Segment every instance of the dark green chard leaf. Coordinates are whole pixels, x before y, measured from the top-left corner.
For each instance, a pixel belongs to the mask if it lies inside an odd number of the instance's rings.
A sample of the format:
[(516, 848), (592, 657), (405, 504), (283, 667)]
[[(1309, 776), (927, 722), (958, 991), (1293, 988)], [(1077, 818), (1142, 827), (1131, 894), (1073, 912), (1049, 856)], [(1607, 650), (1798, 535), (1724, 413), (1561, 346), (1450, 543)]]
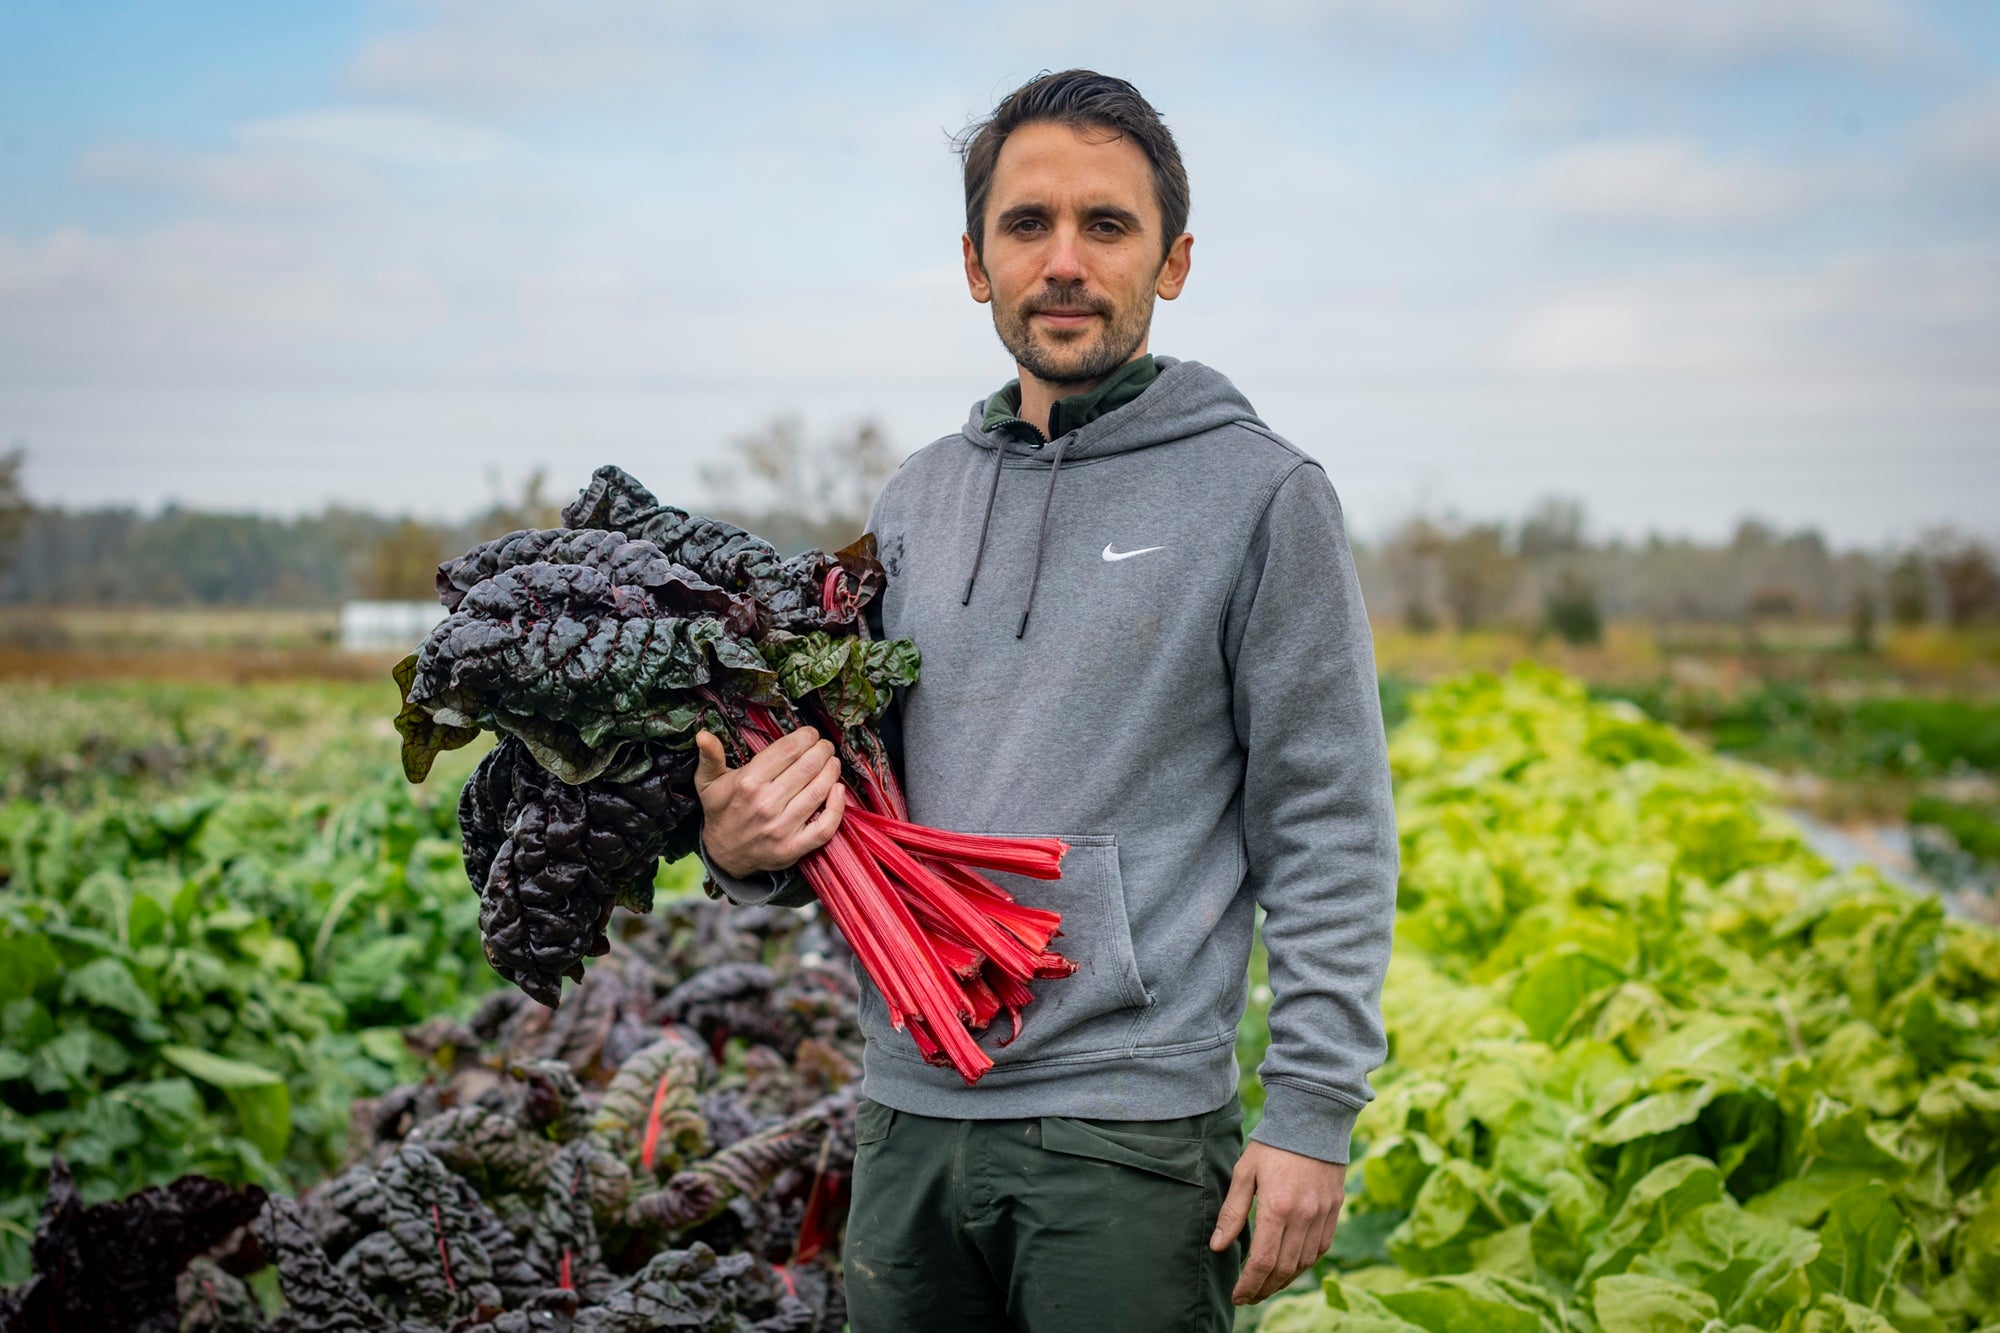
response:
[(0, 1292), (0, 1327), (15, 1333), (68, 1333), (86, 1329), (119, 1330), (131, 1333), (172, 1333), (179, 1328), (178, 1274), (191, 1260), (255, 1218), (266, 1197), (254, 1186), (238, 1190), (211, 1179), (189, 1175), (117, 1201), (86, 1207), (61, 1157), (51, 1164), (50, 1185), (32, 1247), (35, 1275), (19, 1287)]
[(552, 1008), (559, 1002), (562, 977), (609, 946), (604, 933), (613, 905), (648, 911), (659, 858), (686, 855), (697, 831), (691, 787), (693, 753), (650, 746), (648, 770), (629, 782), (597, 780), (576, 787), (541, 769), (519, 738), (509, 737), (487, 755), (463, 790), (460, 805), (467, 872), (481, 898), (481, 928), (489, 961), (497, 972)]
[[(708, 582), (754, 600), (762, 629), (804, 633), (831, 625), (853, 625), (864, 605), (883, 587), (884, 576), (869, 535), (837, 553), (813, 551), (786, 560), (766, 542), (733, 525), (665, 505), (622, 469), (607, 465), (596, 470), (588, 487), (561, 515), (566, 528), (612, 530), (648, 540)], [(837, 573), (845, 586), (834, 613), (825, 608), (827, 580)]]
[(411, 700), (410, 692), (416, 677), (418, 655), (412, 654), (399, 661), (392, 673), (400, 692), (402, 706), (393, 723), (403, 738), (401, 754), (405, 776), (410, 782), (419, 783), (426, 779), (439, 753), (463, 747), (479, 736), (478, 728), (436, 722), (429, 712)]
[(739, 637), (748, 613), (739, 602), (727, 599), (719, 617), (711, 604), (720, 594), (709, 586), (676, 578), (651, 587), (613, 583), (605, 573), (583, 566), (540, 563), (506, 569), (467, 592), (458, 609), (425, 640), (407, 698), (436, 721), (459, 727), (480, 727), (519, 736), (543, 766), (570, 783), (588, 782), (620, 761), (623, 741), (662, 740), (687, 745), (703, 714), (692, 692), (705, 685), (748, 698), (774, 697), (774, 676), (754, 646)]

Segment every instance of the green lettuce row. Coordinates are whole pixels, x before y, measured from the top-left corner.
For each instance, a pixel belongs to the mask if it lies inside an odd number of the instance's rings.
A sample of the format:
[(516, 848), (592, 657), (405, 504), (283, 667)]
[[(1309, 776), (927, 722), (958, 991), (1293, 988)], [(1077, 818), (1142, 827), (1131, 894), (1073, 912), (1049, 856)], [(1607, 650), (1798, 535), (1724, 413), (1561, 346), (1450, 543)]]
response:
[(108, 802), (80, 814), (26, 801), (0, 807), (0, 1283), (26, 1275), (25, 1247), (53, 1152), (65, 1156), (87, 1201), (100, 1201), (192, 1171), (289, 1190), (337, 1166), (344, 1156), (351, 1102), (414, 1077), (417, 1065), (399, 1037), (402, 1026), (457, 1010), (496, 981), (479, 952), (478, 900), (465, 890), (451, 802), (419, 806), (406, 786), (386, 779), (351, 800), (212, 793), (156, 803)]
[(1392, 740), (1403, 860), (1397, 950), (1383, 997), (1392, 1055), (1360, 1124), (1348, 1213), (1321, 1275), (1325, 1293), (1274, 1301), (1261, 1324), (1268, 1331), (1459, 1329), (1625, 1333), (1874, 1330), (1938, 1333), (2000, 1325), (2000, 938), (1864, 871), (1835, 875), (1803, 845), (1751, 773), (1705, 753), (1625, 705), (1591, 702), (1579, 684), (1536, 667), (1502, 677), (1470, 676), (1423, 692)]

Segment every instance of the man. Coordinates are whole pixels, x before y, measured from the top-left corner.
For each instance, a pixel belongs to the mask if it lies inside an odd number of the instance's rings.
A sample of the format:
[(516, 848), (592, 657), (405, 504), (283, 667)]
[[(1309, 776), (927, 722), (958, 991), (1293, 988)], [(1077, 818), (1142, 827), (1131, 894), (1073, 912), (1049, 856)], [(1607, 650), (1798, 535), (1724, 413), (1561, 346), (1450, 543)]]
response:
[[(965, 428), (913, 455), (885, 488), (871, 521), (888, 572), (880, 628), (922, 649), (922, 679), (898, 701), (903, 776), (914, 819), (960, 831), (1061, 836), (1071, 844), (1059, 883), (1016, 885), (1022, 899), (1058, 909), (1075, 976), (1040, 983), (1017, 1042), (981, 1041), (997, 1062), (976, 1087), (924, 1062), (864, 985), (865, 1080), (845, 1263), (854, 1333), (912, 1330), (1226, 1330), (1235, 1304), (1260, 1302), (1312, 1265), (1332, 1243), (1351, 1129), (1385, 1049), (1378, 1008), (1392, 925), (1398, 855), (1370, 635), (1335, 495), (1319, 465), (1273, 433), (1221, 374), (1147, 353), (1153, 300), (1178, 297), (1190, 272), (1187, 177), (1166, 126), (1128, 82), (1072, 70), (1021, 87), (964, 141), (966, 280), (1017, 364), (1018, 380), (975, 407)], [(832, 835), (843, 805), (829, 743), (801, 732), (732, 772), (713, 737), (701, 737), (705, 855), (719, 883), (738, 901), (809, 902), (800, 877), (777, 874)], [(1242, 1147), (1234, 1048), (1257, 904), (1264, 908), (1273, 997), (1263, 1119)], [(1245, 1264), (1243, 1231), (1254, 1198), (1258, 1213)]]

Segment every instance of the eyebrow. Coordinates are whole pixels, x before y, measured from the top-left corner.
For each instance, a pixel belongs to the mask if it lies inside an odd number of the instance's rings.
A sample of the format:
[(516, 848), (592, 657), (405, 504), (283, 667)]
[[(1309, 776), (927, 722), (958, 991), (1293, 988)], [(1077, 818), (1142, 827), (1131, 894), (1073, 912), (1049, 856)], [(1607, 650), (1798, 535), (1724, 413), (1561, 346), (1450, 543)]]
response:
[[(1134, 231), (1143, 231), (1143, 221), (1138, 215), (1127, 209), (1111, 204), (1103, 203), (1090, 206), (1085, 212), (1092, 219), (1108, 219), (1116, 221)], [(1046, 216), (1051, 210), (1039, 203), (1022, 203), (1009, 208), (999, 214), (995, 223), (996, 229), (1005, 230), (1020, 220)]]

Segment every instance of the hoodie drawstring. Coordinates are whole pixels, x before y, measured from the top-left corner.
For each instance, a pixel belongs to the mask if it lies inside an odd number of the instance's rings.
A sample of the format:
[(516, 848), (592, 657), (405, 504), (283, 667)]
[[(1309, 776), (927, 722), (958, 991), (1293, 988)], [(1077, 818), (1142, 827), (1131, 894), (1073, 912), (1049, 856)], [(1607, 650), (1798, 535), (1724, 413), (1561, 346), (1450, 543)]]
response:
[(1067, 434), (1058, 440), (1052, 464), (1039, 527), (1030, 583), (1016, 635), (1017, 640), (1024, 636), (1033, 603), (1043, 557), (1047, 525), (1057, 478), (1067, 444), (1073, 435)]
[(997, 442), (995, 450), (995, 461), (974, 560), (966, 583), (961, 605), (968, 605), (982, 561), (1001, 475), (1001, 470), (1006, 450), (1006, 443), (1004, 438)]

